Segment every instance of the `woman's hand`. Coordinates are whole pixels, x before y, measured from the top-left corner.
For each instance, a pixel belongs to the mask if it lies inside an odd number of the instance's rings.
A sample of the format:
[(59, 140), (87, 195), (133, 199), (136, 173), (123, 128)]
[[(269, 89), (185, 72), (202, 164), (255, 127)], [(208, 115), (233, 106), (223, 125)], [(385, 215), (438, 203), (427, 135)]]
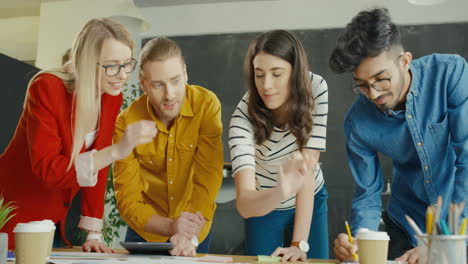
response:
[(82, 246), (82, 250), (85, 252), (89, 252), (108, 253), (115, 253), (115, 251), (96, 239), (92, 239), (85, 241)]
[(274, 257), (282, 256), (281, 261), (282, 262), (286, 262), (288, 261), (292, 262), (301, 261), (306, 261), (307, 257), (306, 253), (301, 250), (297, 247), (293, 246), (285, 248), (278, 247), (271, 256)]
[(305, 153), (296, 152), (291, 155), (289, 160), (284, 164), (280, 166), (279, 171), (278, 188), (280, 188), (284, 200), (294, 195), (303, 187), (306, 175), (308, 175), (315, 167), (317, 162), (316, 162), (314, 157)]

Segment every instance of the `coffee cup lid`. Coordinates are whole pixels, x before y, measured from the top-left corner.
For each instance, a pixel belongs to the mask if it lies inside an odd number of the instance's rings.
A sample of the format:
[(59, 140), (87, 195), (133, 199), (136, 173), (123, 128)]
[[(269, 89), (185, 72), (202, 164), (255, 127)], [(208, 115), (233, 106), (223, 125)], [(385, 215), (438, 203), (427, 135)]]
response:
[(56, 229), (55, 225), (53, 221), (48, 219), (45, 219), (41, 221), (43, 223), (48, 225), (54, 230)]
[(369, 230), (366, 228), (361, 228), (360, 230), (359, 228), (357, 235), (356, 234), (356, 239), (361, 240), (391, 240), (386, 232), (378, 232)]
[(38, 224), (42, 224), (48, 226), (50, 229), (55, 230), (56, 228), (54, 222), (52, 220), (44, 219), (46, 220), (38, 221), (32, 221), (28, 223)]
[(51, 227), (45, 224), (38, 222), (40, 223), (18, 223), (14, 229), (13, 232), (18, 233), (36, 233), (49, 232), (51, 231)]

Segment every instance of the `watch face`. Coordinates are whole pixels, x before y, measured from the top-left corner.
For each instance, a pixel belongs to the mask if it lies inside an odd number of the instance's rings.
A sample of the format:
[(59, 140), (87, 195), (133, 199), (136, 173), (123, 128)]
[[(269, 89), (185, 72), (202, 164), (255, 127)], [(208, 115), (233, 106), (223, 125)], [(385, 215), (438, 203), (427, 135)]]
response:
[(304, 252), (307, 253), (309, 250), (309, 244), (305, 241), (300, 241), (299, 244), (299, 249)]

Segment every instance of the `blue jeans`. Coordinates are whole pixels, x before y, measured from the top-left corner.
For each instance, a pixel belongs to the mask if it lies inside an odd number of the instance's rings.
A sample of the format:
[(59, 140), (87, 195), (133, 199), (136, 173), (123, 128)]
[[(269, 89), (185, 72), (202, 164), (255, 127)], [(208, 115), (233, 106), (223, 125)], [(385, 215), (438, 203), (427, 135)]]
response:
[(393, 260), (399, 257), (407, 251), (415, 247), (411, 244), (411, 240), (408, 233), (391, 220), (386, 211), (385, 210), (382, 217), (384, 221), (385, 225), (385, 230), (390, 238), (388, 253), (388, 259)]
[(53, 244), (53, 248), (58, 248), (67, 247), (68, 245), (62, 240), (60, 228), (60, 222), (56, 224), (56, 229), (54, 235)]
[[(250, 218), (246, 220), (246, 227), (247, 237), (246, 242), (247, 250), (247, 254), (252, 256), (263, 255), (271, 255), (277, 247), (284, 247), (283, 243), (284, 239), (284, 231), (287, 229), (292, 236), (293, 232), (295, 212), (295, 208), (287, 210), (275, 210), (264, 216)], [(327, 202), (328, 194), (324, 185), (323, 187), (314, 197), (314, 207), (308, 242), (311, 248), (307, 254), (307, 258), (324, 259), (329, 259), (328, 233), (327, 210)]]
[[(125, 242), (148, 242), (132, 229), (129, 226), (126, 233)], [(198, 253), (202, 253), (206, 254), (209, 253), (210, 244), (212, 232), (211, 234), (211, 230), (208, 235), (203, 242), (198, 245), (196, 252)]]

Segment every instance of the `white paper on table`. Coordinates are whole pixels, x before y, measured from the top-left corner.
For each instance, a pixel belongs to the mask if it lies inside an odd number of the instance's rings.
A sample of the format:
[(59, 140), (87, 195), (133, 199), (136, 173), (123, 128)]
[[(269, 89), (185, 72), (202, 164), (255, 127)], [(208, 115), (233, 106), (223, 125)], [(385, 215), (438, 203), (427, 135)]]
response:
[(51, 262), (55, 264), (213, 264), (213, 262), (204, 262), (200, 261), (196, 258), (189, 259), (185, 258), (186, 259), (176, 258), (168, 258), (164, 257), (160, 258), (144, 257), (134, 257), (136, 258), (122, 259), (113, 259), (91, 260), (72, 260), (68, 259), (60, 260), (52, 260)]
[(102, 261), (110, 260), (114, 262), (124, 260), (128, 258), (127, 254), (104, 253), (86, 252), (51, 252), (51, 256), (49, 262), (49, 263), (62, 264), (73, 264), (90, 263), (88, 264), (95, 263), (107, 263)]
[(205, 261), (201, 258), (191, 257), (163, 256), (134, 255), (107, 253), (97, 253), (75, 252), (52, 252), (50, 262), (56, 264), (206, 264), (223, 263), (221, 262)]
[(127, 259), (129, 255), (127, 254), (106, 253), (86, 252), (53, 252), (55, 251), (51, 252), (51, 259), (86, 259), (90, 260), (101, 259)]
[(136, 255), (134, 256), (130, 255), (127, 261), (119, 262), (119, 264), (176, 264), (174, 263), (181, 264), (215, 264), (212, 262), (203, 262), (199, 260), (201, 259), (194, 257), (189, 257), (167, 256), (152, 256)]

